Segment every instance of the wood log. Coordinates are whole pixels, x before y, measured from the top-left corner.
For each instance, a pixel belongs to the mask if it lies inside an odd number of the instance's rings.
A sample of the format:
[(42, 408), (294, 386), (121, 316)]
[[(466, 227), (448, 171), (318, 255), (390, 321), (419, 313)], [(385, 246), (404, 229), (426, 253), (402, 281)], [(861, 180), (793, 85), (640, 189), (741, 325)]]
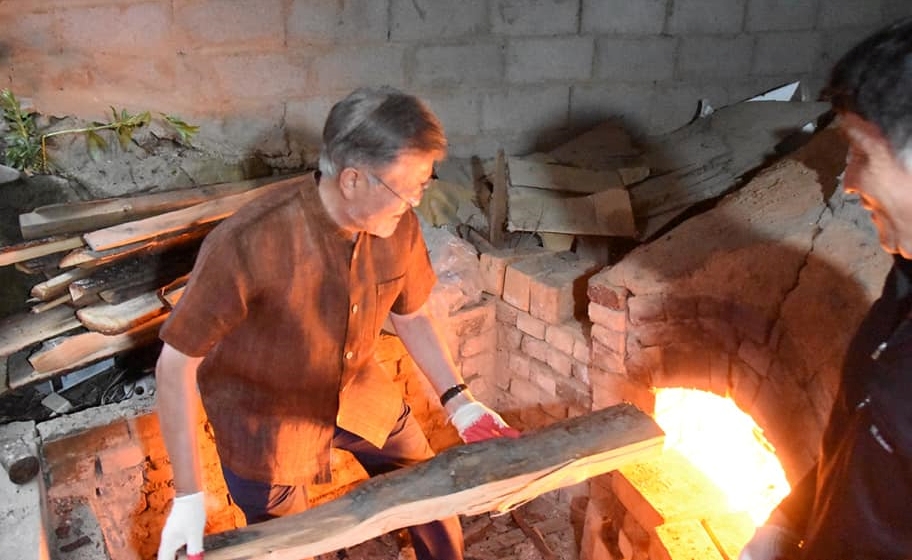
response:
[(70, 237), (50, 237), (37, 240), (32, 240), (6, 246), (0, 247), (0, 267), (45, 256), (75, 249), (84, 245), (82, 238), (78, 236)]
[(20, 230), (24, 239), (33, 239), (45, 236), (90, 231), (179, 209), (222, 197), (247, 191), (280, 180), (275, 177), (263, 178), (180, 189), (156, 193), (79, 202), (74, 202), (42, 206), (28, 213), (19, 215)]
[(37, 475), (40, 469), (37, 448), (34, 435), (31, 437), (20, 435), (0, 440), (0, 463), (7, 472), (11, 482), (20, 485), (30, 481)]
[(78, 328), (81, 326), (72, 308), (61, 306), (42, 313), (35, 314), (28, 312), (16, 314), (0, 320), (0, 356), (8, 356), (16, 351), (47, 339)]
[(625, 189), (611, 189), (591, 195), (569, 197), (562, 194), (542, 189), (519, 187), (510, 187), (507, 230), (512, 231), (537, 231), (570, 234), (632, 237), (637, 235), (629, 195)]
[(539, 495), (618, 468), (625, 464), (650, 457), (660, 452), (664, 438), (660, 428), (648, 415), (626, 403), (554, 424), (516, 439), (495, 439), (449, 449), (427, 462), (368, 480), (344, 496), (301, 513), (207, 537), (204, 544), (206, 560), (251, 559), (296, 560), (351, 546), (396, 529), (456, 515), (474, 515), (492, 511), (507, 511)]
[(238, 194), (227, 196), (178, 210), (161, 214), (147, 218), (116, 225), (84, 234), (83, 238), (93, 251), (100, 251), (132, 244), (220, 220), (232, 214), (242, 206), (262, 195), (284, 188), (299, 181), (299, 176), (276, 182)]
[(111, 336), (95, 332), (85, 332), (60, 339), (47, 341), (42, 349), (31, 354), (27, 359), (34, 370), (15, 377), (10, 371), (9, 385), (13, 389), (36, 382), (45, 380), (128, 350), (141, 347), (156, 340), (158, 330), (168, 315), (164, 314), (120, 334)]

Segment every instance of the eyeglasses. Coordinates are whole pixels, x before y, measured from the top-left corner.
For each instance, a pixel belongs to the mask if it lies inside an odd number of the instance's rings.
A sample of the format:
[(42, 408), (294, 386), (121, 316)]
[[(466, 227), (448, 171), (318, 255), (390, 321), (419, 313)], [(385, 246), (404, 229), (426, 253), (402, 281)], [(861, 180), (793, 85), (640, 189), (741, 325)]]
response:
[(421, 192), (417, 197), (407, 198), (402, 195), (383, 181), (383, 179), (372, 173), (366, 171), (366, 175), (373, 181), (380, 184), (399, 199), (411, 207), (414, 208), (419, 206), (424, 192), (430, 185), (432, 179), (434, 179), (436, 174), (432, 174), (431, 179), (421, 184)]

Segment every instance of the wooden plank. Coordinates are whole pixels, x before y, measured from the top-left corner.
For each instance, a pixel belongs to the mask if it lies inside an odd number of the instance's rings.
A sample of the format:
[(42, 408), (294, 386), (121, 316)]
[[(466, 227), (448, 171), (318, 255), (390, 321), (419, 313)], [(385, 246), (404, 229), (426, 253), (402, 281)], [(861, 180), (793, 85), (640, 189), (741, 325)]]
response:
[(641, 181), (647, 177), (649, 173), (648, 168), (641, 168), (637, 170), (625, 170), (623, 174), (619, 170), (598, 171), (517, 158), (508, 158), (510, 184), (514, 186), (522, 186), (567, 192), (588, 194), (600, 192), (610, 189), (623, 188), (629, 184)]
[(637, 235), (629, 195), (625, 189), (610, 189), (599, 193), (582, 196), (568, 196), (543, 189), (520, 187), (511, 187), (509, 191), (508, 231), (535, 231), (571, 234), (632, 237)]
[(158, 291), (151, 291), (117, 304), (102, 303), (85, 307), (76, 311), (76, 316), (83, 325), (90, 330), (109, 335), (120, 334), (167, 312), (168, 308), (159, 296)]
[(301, 513), (207, 537), (204, 544), (206, 560), (253, 559), (296, 560), (351, 546), (396, 529), (456, 515), (475, 515), (492, 511), (505, 512), (540, 495), (616, 469), (625, 464), (659, 454), (664, 439), (661, 429), (647, 414), (626, 403), (557, 423), (514, 439), (495, 439), (449, 449), (427, 462), (368, 480), (344, 496)]
[(170, 282), (175, 278), (188, 273), (192, 268), (195, 257), (195, 247), (188, 250), (181, 250), (147, 257), (130, 259), (107, 266), (87, 277), (72, 282), (68, 289), (73, 301), (79, 303), (87, 297), (108, 290), (116, 290), (138, 286), (148, 286), (151, 282), (156, 288)]
[(80, 236), (71, 237), (52, 237), (27, 241), (11, 245), (0, 247), (0, 266), (4, 266), (41, 257), (82, 247), (84, 243)]
[(28, 213), (19, 215), (20, 230), (24, 239), (31, 239), (58, 234), (90, 231), (187, 207), (218, 198), (250, 190), (281, 179), (269, 177), (234, 182), (179, 189), (156, 193), (79, 202), (74, 202), (42, 206)]
[(95, 270), (91, 268), (77, 268), (63, 272), (45, 281), (33, 286), (30, 292), (31, 296), (43, 301), (49, 301), (63, 294), (67, 293), (69, 287), (72, 282), (90, 276)]
[(26, 312), (13, 315), (0, 320), (0, 356), (7, 356), (18, 350), (77, 328), (81, 326), (72, 307), (61, 306), (41, 313)]
[(299, 181), (300, 177), (293, 177), (241, 193), (220, 198), (178, 210), (161, 214), (147, 218), (116, 225), (84, 234), (83, 238), (93, 251), (107, 250), (147, 240), (221, 220), (232, 214), (245, 204), (265, 194), (284, 188)]
[(120, 334), (111, 336), (96, 332), (89, 332), (77, 334), (58, 340), (48, 341), (44, 347), (29, 356), (28, 361), (35, 370), (24, 376), (9, 380), (10, 388), (16, 388), (62, 374), (125, 351), (143, 346), (156, 340), (158, 331), (167, 316), (167, 313)]
[(67, 254), (59, 263), (62, 268), (77, 266), (81, 268), (104, 265), (134, 257), (140, 257), (158, 254), (185, 245), (189, 246), (196, 242), (200, 242), (219, 222), (210, 222), (210, 223), (143, 241), (102, 251), (94, 251), (88, 248), (81, 248)]
[(614, 119), (610, 119), (598, 125), (552, 150), (549, 153), (555, 160), (565, 164), (583, 168), (599, 170), (612, 170), (630, 166), (639, 167), (641, 150), (635, 143), (621, 121)]

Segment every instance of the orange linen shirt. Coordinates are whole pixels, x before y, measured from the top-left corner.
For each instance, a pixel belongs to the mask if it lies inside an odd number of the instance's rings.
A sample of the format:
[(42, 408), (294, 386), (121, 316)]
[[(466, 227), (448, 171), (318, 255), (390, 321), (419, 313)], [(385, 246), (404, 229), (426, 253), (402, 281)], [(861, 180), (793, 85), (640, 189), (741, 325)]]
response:
[(436, 280), (415, 213), (405, 213), (393, 235), (385, 239), (362, 233), (354, 240), (332, 221), (320, 199), (313, 177), (307, 176), (254, 200), (213, 230), (203, 244), (184, 293), (161, 330), (160, 338), (187, 356), (205, 357), (199, 368), (198, 381), (202, 401), (214, 432), (221, 462), (241, 477), (276, 484), (298, 485), (331, 481), (330, 446), (336, 424), (378, 446), (382, 446), (401, 411), (402, 395), (390, 377), (373, 359), (379, 332), (388, 313), (409, 314), (425, 303)]

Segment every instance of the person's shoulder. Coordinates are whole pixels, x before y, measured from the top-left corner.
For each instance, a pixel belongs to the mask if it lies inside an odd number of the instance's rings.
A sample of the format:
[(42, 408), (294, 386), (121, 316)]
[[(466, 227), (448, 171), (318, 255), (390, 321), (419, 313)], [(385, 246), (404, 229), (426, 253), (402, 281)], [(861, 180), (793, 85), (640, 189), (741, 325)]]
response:
[(314, 188), (312, 177), (308, 174), (303, 176), (280, 180), (276, 183), (264, 186), (264, 192), (247, 203), (226, 219), (220, 227), (224, 226), (223, 230), (232, 230), (238, 233), (251, 229), (267, 227), (276, 222), (286, 220), (290, 215), (305, 209), (306, 205), (301, 203), (309, 190)]

